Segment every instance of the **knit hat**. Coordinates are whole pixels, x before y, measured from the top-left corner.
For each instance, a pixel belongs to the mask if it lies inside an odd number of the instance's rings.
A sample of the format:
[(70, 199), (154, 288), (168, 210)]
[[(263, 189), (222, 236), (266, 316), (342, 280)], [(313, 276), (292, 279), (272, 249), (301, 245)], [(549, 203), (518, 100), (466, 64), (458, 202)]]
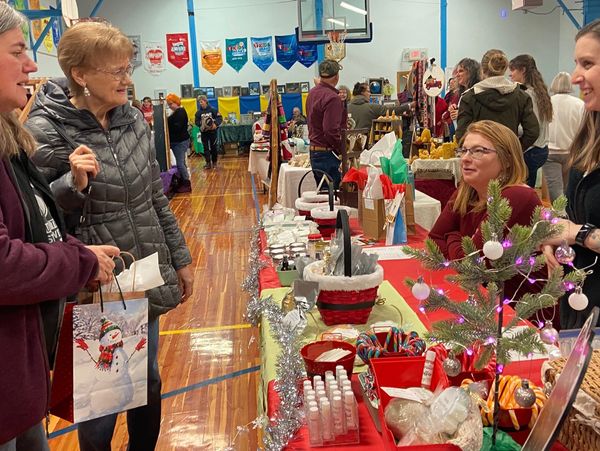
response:
[(101, 317), (101, 325), (100, 329), (99, 340), (103, 340), (101, 339), (109, 332), (113, 330), (121, 330), (120, 327), (105, 317)]
[(342, 67), (337, 61), (333, 60), (323, 60), (319, 65), (319, 73), (320, 77), (325, 78), (331, 78), (338, 74)]
[(181, 105), (181, 101), (180, 97), (173, 93), (169, 93), (166, 97), (166, 101), (169, 103), (174, 103), (178, 105)]

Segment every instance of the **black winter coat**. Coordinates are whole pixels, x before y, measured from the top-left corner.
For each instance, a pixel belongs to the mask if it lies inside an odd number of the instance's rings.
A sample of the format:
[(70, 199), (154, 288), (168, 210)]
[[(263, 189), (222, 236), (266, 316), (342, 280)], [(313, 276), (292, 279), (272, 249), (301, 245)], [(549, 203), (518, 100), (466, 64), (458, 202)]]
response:
[[(164, 195), (160, 173), (149, 129), (140, 115), (128, 104), (114, 108), (109, 114), (109, 127), (106, 131), (89, 111), (78, 109), (70, 102), (65, 78), (48, 81), (38, 94), (26, 124), (40, 145), (32, 159), (49, 182), (54, 195), (65, 216), (68, 230), (86, 243), (114, 245), (140, 259), (158, 252), (160, 269), (165, 285), (148, 291), (151, 320), (175, 307), (182, 301), (176, 270), (191, 264), (191, 256), (177, 222)], [(74, 143), (86, 145), (95, 152), (100, 165), (100, 172), (90, 183), (89, 195), (84, 195), (75, 189), (70, 170), (68, 158), (73, 149), (57, 132), (50, 120), (60, 123)], [(79, 227), (79, 219), (85, 205), (85, 223)]]

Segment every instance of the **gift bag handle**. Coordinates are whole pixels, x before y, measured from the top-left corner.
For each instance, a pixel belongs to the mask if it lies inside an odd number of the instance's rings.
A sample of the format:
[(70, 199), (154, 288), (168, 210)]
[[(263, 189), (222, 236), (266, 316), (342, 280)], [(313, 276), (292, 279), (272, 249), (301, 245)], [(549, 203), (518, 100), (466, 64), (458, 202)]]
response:
[(351, 258), (351, 240), (349, 222), (348, 214), (346, 210), (340, 209), (337, 214), (336, 223), (336, 233), (341, 230), (343, 238), (343, 247), (344, 269), (344, 273), (346, 277), (351, 277), (352, 273)]
[[(113, 258), (117, 258), (122, 261), (124, 271), (127, 267), (123, 257), (120, 256), (122, 255), (126, 255), (130, 257), (132, 262), (132, 263), (136, 261), (136, 259), (134, 255), (129, 252), (125, 251), (121, 251), (119, 255)], [(133, 272), (132, 292), (133, 291), (135, 291), (135, 285), (136, 279), (135, 279), (137, 268), (138, 267), (134, 267)], [(121, 289), (117, 280), (115, 271), (113, 271), (114, 276), (115, 275), (113, 279), (116, 283), (120, 293)], [(112, 287), (112, 281), (110, 287), (111, 289)]]
[(298, 191), (297, 196), (299, 199), (302, 195), (301, 190), (302, 184), (304, 180), (307, 175), (313, 173), (322, 174), (325, 178), (326, 184), (327, 182), (328, 194), (329, 210), (334, 212), (334, 201), (333, 182), (329, 175), (325, 172), (319, 169), (312, 169), (305, 173), (301, 178), (298, 185)]

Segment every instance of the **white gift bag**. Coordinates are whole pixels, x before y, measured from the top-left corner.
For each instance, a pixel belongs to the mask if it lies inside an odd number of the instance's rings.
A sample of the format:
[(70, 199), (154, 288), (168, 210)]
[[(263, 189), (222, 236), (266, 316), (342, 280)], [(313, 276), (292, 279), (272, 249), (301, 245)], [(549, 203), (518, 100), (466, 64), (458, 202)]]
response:
[(140, 260), (133, 261), (129, 268), (125, 268), (121, 273), (116, 276), (118, 284), (113, 281), (103, 286), (102, 289), (105, 292), (118, 292), (119, 290), (123, 292), (137, 292), (146, 291), (164, 285), (165, 283), (161, 275), (159, 266), (158, 253), (156, 252)]

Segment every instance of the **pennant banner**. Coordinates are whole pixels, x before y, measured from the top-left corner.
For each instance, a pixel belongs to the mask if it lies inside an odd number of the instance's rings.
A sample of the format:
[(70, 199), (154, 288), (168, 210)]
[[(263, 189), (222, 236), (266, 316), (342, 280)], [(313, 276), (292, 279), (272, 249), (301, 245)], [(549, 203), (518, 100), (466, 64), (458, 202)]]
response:
[(154, 75), (158, 75), (165, 70), (165, 54), (163, 46), (161, 43), (153, 42), (144, 42), (144, 68), (149, 72)]
[(174, 34), (166, 34), (168, 60), (171, 64), (180, 69), (190, 61), (189, 51), (188, 34), (186, 33), (178, 33)]
[(221, 45), (220, 41), (201, 41), (201, 53), (202, 67), (212, 74), (214, 75), (223, 65)]
[(262, 70), (263, 72), (267, 70), (274, 61), (273, 55), (272, 42), (272, 37), (271, 36), (267, 37), (256, 38), (252, 37), (251, 39), (252, 49), (252, 56), (254, 64)]
[(317, 61), (318, 57), (318, 52), (316, 44), (298, 44), (298, 51), (297, 49), (298, 57), (298, 61), (303, 65), (308, 68)]
[(286, 69), (288, 70), (295, 64), (298, 59), (298, 51), (296, 38), (295, 33), (291, 35), (279, 36), (275, 36), (276, 53), (277, 61), (280, 64)]
[(141, 40), (141, 35), (131, 35), (127, 37), (131, 40), (134, 50), (134, 55), (133, 53), (132, 63), (135, 68), (139, 67), (144, 63), (142, 63)]
[(235, 38), (233, 39), (226, 39), (226, 60), (229, 65), (235, 70), (239, 72), (243, 66), (247, 63), (248, 59), (247, 42), (247, 38)]

